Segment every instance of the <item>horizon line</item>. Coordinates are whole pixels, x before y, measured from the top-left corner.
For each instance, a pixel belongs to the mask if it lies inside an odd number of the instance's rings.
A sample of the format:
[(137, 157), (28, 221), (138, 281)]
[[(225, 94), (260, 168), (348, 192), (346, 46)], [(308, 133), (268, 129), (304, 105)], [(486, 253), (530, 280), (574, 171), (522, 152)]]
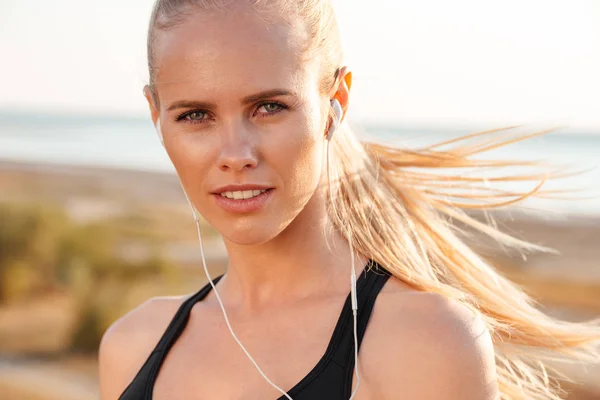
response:
[[(89, 119), (98, 121), (103, 120), (138, 122), (146, 121), (151, 125), (151, 119), (142, 113), (101, 111), (96, 112), (85, 110), (53, 110), (49, 111), (38, 108), (31, 109), (4, 107), (0, 106), (0, 123), (4, 119), (16, 119), (27, 118), (25, 114), (34, 112), (32, 124), (36, 124), (44, 121), (70, 119), (80, 121)], [(387, 120), (381, 122), (350, 117), (350, 122), (358, 128), (365, 128), (377, 130), (410, 129), (417, 129), (443, 131), (473, 130), (486, 130), (513, 126), (525, 129), (529, 126), (539, 124), (539, 121), (532, 121), (525, 123), (514, 123), (493, 121), (477, 123), (443, 122), (439, 123), (415, 122), (395, 122)], [(571, 127), (567, 124), (551, 124), (545, 121), (544, 125), (555, 126), (557, 131), (564, 133), (574, 133), (584, 135), (600, 135), (600, 126), (594, 127), (585, 126), (577, 127)]]

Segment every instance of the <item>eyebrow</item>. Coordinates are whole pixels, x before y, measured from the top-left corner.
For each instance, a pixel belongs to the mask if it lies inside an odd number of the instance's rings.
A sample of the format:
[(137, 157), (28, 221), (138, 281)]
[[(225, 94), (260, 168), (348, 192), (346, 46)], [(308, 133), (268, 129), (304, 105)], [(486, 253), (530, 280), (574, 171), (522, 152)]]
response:
[[(293, 92), (283, 89), (273, 89), (271, 90), (263, 91), (243, 98), (241, 103), (244, 105), (262, 100), (273, 97), (279, 96), (283, 96), (287, 95), (296, 96)], [(213, 109), (217, 108), (216, 104), (208, 102), (199, 101), (181, 100), (183, 101), (178, 101), (169, 106), (168, 111), (184, 108)]]
[(295, 96), (295, 93), (289, 91), (284, 89), (272, 89), (274, 90), (269, 90), (245, 97), (242, 101), (242, 104), (247, 104), (255, 102), (266, 99), (272, 97), (290, 95)]
[(172, 104), (166, 111), (172, 111), (178, 109), (186, 108), (207, 109), (216, 109), (216, 104), (212, 103), (197, 101), (181, 100), (183, 101), (178, 101)]

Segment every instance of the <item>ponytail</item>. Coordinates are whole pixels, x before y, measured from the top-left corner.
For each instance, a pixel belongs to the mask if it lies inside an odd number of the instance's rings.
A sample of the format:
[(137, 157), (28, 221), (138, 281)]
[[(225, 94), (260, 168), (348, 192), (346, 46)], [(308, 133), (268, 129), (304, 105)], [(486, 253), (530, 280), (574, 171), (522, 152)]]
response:
[[(532, 299), (513, 283), (499, 274), (493, 266), (466, 244), (464, 238), (478, 232), (505, 246), (522, 251), (554, 251), (548, 248), (523, 241), (500, 231), (492, 224), (482, 222), (467, 212), (471, 210), (488, 210), (517, 204), (530, 197), (541, 197), (557, 193), (541, 190), (546, 180), (566, 175), (559, 173), (509, 175), (487, 178), (488, 182), (536, 182), (532, 189), (524, 193), (493, 188), (483, 178), (449, 173), (449, 169), (480, 168), (499, 170), (508, 167), (531, 167), (544, 165), (532, 162), (491, 161), (473, 160), (472, 156), (527, 138), (544, 134), (548, 131), (524, 135), (511, 135), (513, 127), (477, 133), (417, 150), (405, 150), (379, 144), (359, 142), (345, 125), (345, 131), (334, 139), (335, 158), (332, 168), (337, 170), (329, 203), (329, 214), (336, 228), (351, 227), (352, 244), (356, 251), (386, 267), (395, 277), (419, 291), (435, 292), (458, 301), (482, 317), (491, 333), (496, 353), (496, 365), (502, 399), (560, 399), (561, 392), (556, 378), (560, 373), (551, 368), (552, 362), (600, 362), (600, 355), (594, 345), (600, 344), (600, 326), (597, 321), (578, 323), (559, 321), (541, 312)], [(554, 372), (553, 379), (549, 378), (548, 371)]]

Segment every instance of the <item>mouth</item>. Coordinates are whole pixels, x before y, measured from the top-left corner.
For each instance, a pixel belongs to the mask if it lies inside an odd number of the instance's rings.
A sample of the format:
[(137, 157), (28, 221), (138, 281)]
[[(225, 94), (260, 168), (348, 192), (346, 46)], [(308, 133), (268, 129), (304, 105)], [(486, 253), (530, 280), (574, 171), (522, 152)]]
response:
[(257, 197), (266, 192), (273, 189), (264, 189), (260, 190), (257, 189), (253, 190), (249, 190), (227, 191), (220, 193), (220, 196), (230, 199), (235, 200), (244, 200), (251, 199)]
[(253, 189), (243, 188), (246, 190), (227, 190), (218, 192), (212, 194), (216, 204), (226, 211), (232, 213), (241, 213), (246, 214), (260, 211), (262, 209), (267, 205), (273, 196), (274, 188), (251, 188)]

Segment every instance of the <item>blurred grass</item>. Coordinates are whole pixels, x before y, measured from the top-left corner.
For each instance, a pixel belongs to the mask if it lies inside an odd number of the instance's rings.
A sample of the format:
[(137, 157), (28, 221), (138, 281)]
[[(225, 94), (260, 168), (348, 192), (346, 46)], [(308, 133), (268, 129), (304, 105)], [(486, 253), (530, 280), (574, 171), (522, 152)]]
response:
[[(42, 306), (56, 301), (54, 309), (68, 311), (76, 314), (64, 351), (92, 351), (96, 349), (103, 332), (122, 310), (123, 294), (137, 282), (153, 277), (172, 278), (175, 272), (173, 266), (161, 256), (160, 249), (150, 233), (119, 230), (109, 221), (100, 221), (88, 223), (75, 223), (61, 210), (47, 206), (0, 204), (0, 217), (3, 222), (0, 226), (0, 302), (17, 308), (33, 304), (38, 300), (43, 300)], [(124, 243), (130, 246), (138, 245), (147, 250), (141, 256), (128, 258), (117, 252)], [(11, 341), (6, 338), (0, 342), (0, 350), (7, 352)], [(17, 328), (19, 320), (6, 325), (9, 331)], [(0, 330), (0, 338), (6, 336), (7, 328)], [(50, 308), (43, 315), (53, 314)], [(30, 342), (21, 336), (20, 342)], [(47, 333), (47, 328), (39, 331)]]

